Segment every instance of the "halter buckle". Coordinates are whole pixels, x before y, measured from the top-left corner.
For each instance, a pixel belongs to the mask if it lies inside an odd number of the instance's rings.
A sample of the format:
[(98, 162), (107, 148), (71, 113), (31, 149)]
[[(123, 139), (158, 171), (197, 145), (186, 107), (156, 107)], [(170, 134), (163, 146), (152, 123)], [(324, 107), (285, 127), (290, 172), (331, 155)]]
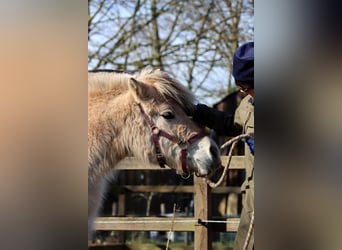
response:
[(152, 133), (156, 135), (159, 135), (160, 131), (158, 127), (154, 126), (153, 128), (152, 126)]

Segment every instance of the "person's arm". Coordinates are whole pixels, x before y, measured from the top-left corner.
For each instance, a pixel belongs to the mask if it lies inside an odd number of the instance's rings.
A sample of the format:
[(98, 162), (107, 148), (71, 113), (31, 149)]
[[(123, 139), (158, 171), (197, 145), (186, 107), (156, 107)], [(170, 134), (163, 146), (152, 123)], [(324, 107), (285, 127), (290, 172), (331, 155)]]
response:
[(198, 123), (207, 127), (215, 130), (218, 135), (231, 135), (236, 133), (239, 128), (234, 125), (234, 115), (211, 108), (203, 104), (197, 104), (194, 108), (193, 120)]

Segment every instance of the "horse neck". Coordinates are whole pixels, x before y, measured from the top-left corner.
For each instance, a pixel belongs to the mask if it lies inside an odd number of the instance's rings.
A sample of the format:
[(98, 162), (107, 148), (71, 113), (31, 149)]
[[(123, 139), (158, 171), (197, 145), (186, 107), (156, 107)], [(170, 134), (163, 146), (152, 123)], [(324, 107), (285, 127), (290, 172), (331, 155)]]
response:
[(106, 100), (97, 100), (89, 105), (88, 116), (89, 132), (92, 134), (88, 137), (90, 160), (90, 164), (96, 165), (100, 165), (101, 171), (113, 169), (118, 162), (130, 154), (129, 149), (125, 144), (123, 136), (123, 133), (128, 133), (125, 131), (132, 128), (125, 125), (132, 111), (132, 106), (133, 98), (127, 94), (123, 94), (110, 101)]

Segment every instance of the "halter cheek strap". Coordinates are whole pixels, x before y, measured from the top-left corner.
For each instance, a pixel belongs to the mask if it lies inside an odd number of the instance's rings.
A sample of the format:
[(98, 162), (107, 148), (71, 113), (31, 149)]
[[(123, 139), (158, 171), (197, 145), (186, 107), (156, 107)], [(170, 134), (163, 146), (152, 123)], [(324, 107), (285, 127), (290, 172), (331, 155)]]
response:
[(152, 134), (152, 138), (155, 146), (156, 156), (158, 162), (161, 168), (165, 168), (166, 161), (161, 151), (160, 143), (159, 142), (159, 138), (162, 136), (177, 144), (181, 147), (181, 154), (180, 159), (183, 173), (188, 174), (187, 179), (190, 175), (190, 172), (187, 167), (186, 160), (187, 152), (187, 148), (196, 141), (200, 139), (206, 135), (202, 133), (200, 133), (195, 135), (186, 140), (173, 136), (162, 130), (157, 127), (146, 113), (140, 103), (138, 103), (138, 106), (145, 120), (149, 125), (151, 129)]
[(165, 168), (166, 161), (161, 151), (161, 149), (159, 141), (160, 131), (145, 112), (140, 103), (138, 103), (138, 106), (145, 120), (149, 125), (151, 129), (152, 133), (152, 138), (155, 146), (156, 156), (158, 162), (161, 168)]

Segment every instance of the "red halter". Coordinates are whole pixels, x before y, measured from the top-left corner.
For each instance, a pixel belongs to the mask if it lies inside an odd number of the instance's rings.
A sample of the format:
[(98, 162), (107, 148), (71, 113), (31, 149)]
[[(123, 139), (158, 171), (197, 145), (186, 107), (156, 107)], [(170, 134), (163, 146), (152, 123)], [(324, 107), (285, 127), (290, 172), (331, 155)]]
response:
[(160, 136), (162, 136), (177, 144), (181, 147), (181, 154), (180, 158), (182, 166), (183, 173), (190, 175), (189, 171), (188, 171), (186, 162), (187, 148), (196, 141), (200, 139), (206, 135), (202, 133), (200, 133), (195, 135), (185, 140), (181, 138), (179, 138), (169, 134), (166, 132), (158, 128), (153, 122), (151, 118), (147, 115), (142, 106), (139, 102), (138, 105), (143, 116), (145, 120), (149, 125), (151, 129), (152, 135), (153, 140), (155, 145), (156, 157), (161, 168), (165, 168), (166, 161), (164, 155), (162, 154), (160, 145), (159, 140)]

